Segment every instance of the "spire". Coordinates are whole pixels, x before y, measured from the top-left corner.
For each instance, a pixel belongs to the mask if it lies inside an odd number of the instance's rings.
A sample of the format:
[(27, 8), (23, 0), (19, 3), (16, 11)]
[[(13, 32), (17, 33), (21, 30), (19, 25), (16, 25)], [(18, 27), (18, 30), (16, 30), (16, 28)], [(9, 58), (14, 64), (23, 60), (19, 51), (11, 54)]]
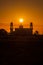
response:
[(31, 32), (33, 35), (33, 23), (31, 21), (30, 26)]
[(10, 33), (14, 32), (13, 31), (13, 22), (11, 22), (10, 25)]
[(33, 23), (31, 21), (30, 26), (30, 28), (33, 29)]

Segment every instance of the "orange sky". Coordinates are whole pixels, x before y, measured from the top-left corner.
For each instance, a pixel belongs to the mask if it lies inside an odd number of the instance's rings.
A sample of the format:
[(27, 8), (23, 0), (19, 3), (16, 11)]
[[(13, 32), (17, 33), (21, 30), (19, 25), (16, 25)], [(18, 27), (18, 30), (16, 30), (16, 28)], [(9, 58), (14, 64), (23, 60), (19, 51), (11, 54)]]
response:
[(33, 23), (34, 32), (36, 30), (38, 30), (40, 34), (43, 34), (43, 0), (0, 0), (0, 30), (2, 28), (8, 31), (10, 30), (10, 22), (12, 21), (14, 24), (14, 28), (17, 27), (19, 27), (20, 23), (19, 22), (20, 17), (21, 18), (25, 19), (24, 20), (23, 26), (25, 27), (29, 27), (30, 22), (34, 22)]

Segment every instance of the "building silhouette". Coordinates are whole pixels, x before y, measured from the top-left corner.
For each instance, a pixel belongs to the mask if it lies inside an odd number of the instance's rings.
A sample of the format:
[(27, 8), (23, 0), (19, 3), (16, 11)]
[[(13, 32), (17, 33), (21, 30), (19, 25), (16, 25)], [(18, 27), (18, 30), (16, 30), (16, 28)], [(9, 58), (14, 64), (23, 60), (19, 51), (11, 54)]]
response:
[[(1, 57), (1, 61), (2, 61), (4, 65), (6, 64), (13, 65), (13, 64), (16, 65), (14, 64), (19, 65), (28, 65), (26, 64), (30, 65), (37, 65), (37, 62), (40, 62), (40, 58), (43, 58), (42, 55), (43, 56), (43, 35), (39, 35), (38, 31), (35, 32), (35, 35), (33, 35), (33, 25), (31, 21), (30, 26), (29, 28), (24, 28), (23, 25), (20, 25), (19, 28), (15, 28), (15, 31), (13, 31), (13, 22), (11, 22), (10, 25), (10, 33), (6, 33), (8, 32), (3, 29), (0, 29), (0, 51), (1, 49), (0, 53)], [(42, 56), (41, 57), (40, 54), (40, 50), (41, 52)], [(6, 58), (8, 60), (6, 63)], [(41, 44), (42, 44), (42, 45), (41, 46)], [(41, 48), (42, 49), (40, 49), (40, 48)], [(34, 64), (34, 63), (35, 63), (36, 64)]]
[(31, 22), (30, 24), (31, 34), (33, 34), (33, 23)]
[(13, 31), (13, 22), (11, 22), (10, 25), (10, 33), (14, 32)]
[(33, 33), (33, 23), (31, 21), (30, 26), (29, 28), (23, 28), (23, 27), (22, 23), (19, 27), (20, 28), (15, 28), (15, 31), (13, 31), (13, 22), (11, 22), (10, 25), (10, 32), (11, 34), (20, 35), (32, 35)]

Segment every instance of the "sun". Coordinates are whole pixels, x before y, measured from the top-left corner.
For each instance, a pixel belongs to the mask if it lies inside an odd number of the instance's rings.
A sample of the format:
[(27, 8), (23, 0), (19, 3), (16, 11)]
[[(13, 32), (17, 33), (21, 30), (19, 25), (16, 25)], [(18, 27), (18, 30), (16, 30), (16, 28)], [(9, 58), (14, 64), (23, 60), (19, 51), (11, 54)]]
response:
[(20, 18), (19, 21), (21, 23), (24, 21), (23, 18)]

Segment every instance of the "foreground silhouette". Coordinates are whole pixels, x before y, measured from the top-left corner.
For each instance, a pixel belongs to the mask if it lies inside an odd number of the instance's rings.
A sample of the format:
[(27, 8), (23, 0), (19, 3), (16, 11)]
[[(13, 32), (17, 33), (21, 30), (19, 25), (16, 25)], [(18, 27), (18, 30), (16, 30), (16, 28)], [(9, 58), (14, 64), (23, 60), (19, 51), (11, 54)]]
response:
[[(7, 64), (14, 65), (12, 64), (17, 65), (33, 65), (31, 64), (35, 65), (40, 64), (41, 60), (42, 62), (43, 54), (43, 35), (38, 35), (38, 33), (37, 31), (34, 35), (29, 33), (28, 35), (28, 32), (25, 32), (29, 29), (23, 29), (21, 26), (20, 29), (16, 29), (15, 33), (14, 30), (12, 33), (12, 28), (10, 33), (8, 33), (3, 29), (0, 30), (0, 53), (1, 59), (0, 57), (1, 61), (1, 64), (4, 65), (9, 65)], [(19, 31), (18, 32), (18, 30), (19, 30)], [(40, 56), (40, 54), (41, 54), (41, 55)]]

